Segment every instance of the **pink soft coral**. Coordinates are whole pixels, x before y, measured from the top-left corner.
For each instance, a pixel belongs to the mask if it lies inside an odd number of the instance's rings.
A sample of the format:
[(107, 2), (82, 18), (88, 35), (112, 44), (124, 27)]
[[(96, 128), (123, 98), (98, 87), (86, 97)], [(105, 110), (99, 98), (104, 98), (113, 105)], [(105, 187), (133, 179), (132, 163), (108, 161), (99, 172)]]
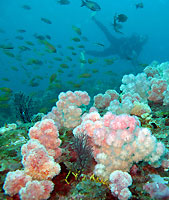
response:
[(35, 181), (31, 181), (27, 182), (27, 183), (19, 192), (20, 196), (22, 200), (41, 200), (48, 199), (50, 196), (50, 194), (54, 187), (54, 183), (53, 185), (52, 181), (44, 180), (46, 181), (41, 181), (33, 180)]
[(61, 143), (61, 140), (58, 138), (59, 134), (57, 127), (56, 125), (55, 127), (54, 121), (50, 119), (46, 119), (36, 123), (31, 129), (30, 127), (29, 133), (29, 137), (32, 139), (37, 139), (44, 147), (45, 145), (46, 150), (48, 151), (49, 155), (54, 157), (54, 159), (55, 159), (61, 156), (61, 150), (59, 147)]
[(11, 196), (15, 195), (15, 194), (19, 193), (19, 190), (26, 185), (27, 182), (32, 180), (32, 177), (26, 174), (25, 173), (23, 170), (17, 170), (13, 172), (8, 172), (6, 177), (5, 182), (3, 186), (3, 188), (5, 191), (5, 193), (10, 195)]
[(112, 172), (110, 175), (109, 179), (111, 183), (110, 186), (112, 194), (113, 194), (118, 197), (119, 200), (125, 200), (129, 199), (132, 195), (128, 188), (128, 186), (132, 185), (132, 180), (131, 176), (127, 172), (123, 172), (119, 170), (115, 170), (117, 171)]
[[(29, 175), (35, 179), (40, 180), (49, 179), (47, 178), (52, 178), (56, 175), (60, 173), (60, 165), (54, 161), (53, 157), (49, 156), (49, 155), (44, 146), (39, 143), (38, 140), (34, 140), (32, 139), (26, 144), (22, 146), (22, 157), (23, 155), (22, 162), (23, 166), (24, 164), (25, 169), (25, 173)], [(35, 147), (36, 145), (36, 149)]]

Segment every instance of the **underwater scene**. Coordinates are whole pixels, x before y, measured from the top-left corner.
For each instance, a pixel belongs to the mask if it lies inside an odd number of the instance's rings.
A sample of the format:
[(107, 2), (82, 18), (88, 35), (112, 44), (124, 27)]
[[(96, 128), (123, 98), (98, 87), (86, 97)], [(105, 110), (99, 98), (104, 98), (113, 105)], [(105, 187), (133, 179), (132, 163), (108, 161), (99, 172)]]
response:
[(169, 24), (169, 0), (43, 0), (0, 0), (0, 7), (0, 200), (129, 200), (169, 200)]

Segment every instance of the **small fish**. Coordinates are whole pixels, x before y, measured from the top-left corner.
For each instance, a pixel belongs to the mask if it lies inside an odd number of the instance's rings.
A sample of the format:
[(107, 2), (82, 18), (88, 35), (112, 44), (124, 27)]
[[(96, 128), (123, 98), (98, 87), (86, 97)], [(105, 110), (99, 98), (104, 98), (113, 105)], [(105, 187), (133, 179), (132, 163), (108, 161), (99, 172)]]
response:
[(102, 47), (106, 46), (104, 44), (97, 42), (94, 44)]
[(87, 78), (91, 77), (91, 74), (87, 73), (82, 73), (84, 74), (81, 74), (77, 77), (82, 78)]
[(71, 39), (75, 42), (80, 42), (80, 39), (76, 37), (75, 37)]
[(59, 72), (57, 73), (63, 73), (65, 72), (61, 69), (56, 70)]
[(44, 44), (47, 49), (48, 52), (51, 53), (55, 53), (58, 51), (56, 49), (52, 44), (45, 40), (41, 40), (41, 43)]
[(29, 84), (31, 87), (35, 87), (39, 86), (39, 80), (35, 79), (37, 78), (32, 78), (29, 83)]
[(23, 29), (18, 29), (17, 32), (21, 33), (25, 33), (27, 31)]
[(34, 65), (32, 64), (38, 65), (42, 65), (44, 63), (40, 60), (36, 59), (29, 59), (26, 64), (29, 65)]
[(58, 74), (54, 73), (50, 76), (49, 80), (51, 84), (52, 83), (56, 80), (57, 76), (57, 75)]
[(110, 70), (108, 71), (106, 71), (105, 74), (108, 75), (113, 76), (117, 76), (119, 75), (115, 73)]
[(19, 40), (23, 40), (25, 38), (22, 36), (16, 36), (15, 38)]
[(46, 35), (46, 38), (50, 40), (51, 40), (51, 36), (50, 35)]
[(110, 59), (104, 59), (104, 60), (107, 66), (108, 65), (112, 65), (116, 59), (114, 58)]
[(12, 90), (10, 88), (6, 87), (1, 87), (0, 90), (3, 91), (1, 92), (12, 93)]
[(81, 0), (82, 2), (82, 3), (81, 7), (85, 6), (91, 10), (94, 11), (100, 11), (101, 9), (101, 8), (96, 2), (87, 0)]
[(67, 49), (74, 50), (76, 49), (72, 46), (68, 46)]
[(67, 64), (60, 64), (60, 67), (65, 68), (69, 68)]
[(36, 33), (33, 35), (36, 39), (41, 40), (45, 40), (45, 37), (43, 35), (39, 35)]
[(25, 41), (25, 43), (31, 46), (34, 46), (34, 43), (30, 41)]
[(60, 0), (56, 2), (61, 5), (66, 5), (70, 4), (70, 1), (68, 0)]
[(10, 80), (11, 79), (5, 77), (0, 79), (4, 80), (3, 81), (9, 82)]
[(19, 69), (17, 67), (13, 66), (11, 66), (11, 69), (15, 71), (19, 71)]
[(88, 42), (89, 41), (87, 37), (83, 36), (82, 39), (83, 41)]
[(22, 52), (25, 51), (32, 50), (28, 47), (24, 46), (20, 46), (18, 47)]
[(15, 57), (15, 55), (13, 53), (6, 50), (3, 50), (3, 51), (7, 56), (11, 57)]
[(125, 14), (120, 14), (116, 16), (117, 21), (120, 22), (126, 22), (128, 18)]
[(95, 61), (94, 60), (89, 58), (88, 61), (89, 64), (93, 64)]
[(73, 57), (74, 56), (78, 54), (76, 52), (72, 52)]
[(83, 34), (81, 33), (81, 29), (73, 25), (72, 24), (72, 29), (79, 35)]
[(77, 89), (78, 89), (83, 85), (80, 83), (74, 83), (72, 86)]
[(59, 57), (54, 57), (53, 59), (57, 61), (62, 61), (63, 59)]
[(13, 45), (9, 44), (5, 45), (0, 45), (0, 48), (5, 49), (14, 49)]
[(49, 19), (45, 18), (42, 17), (41, 20), (42, 21), (48, 24), (52, 24), (52, 23)]
[(10, 96), (5, 94), (0, 96), (0, 101), (9, 101), (10, 100)]
[(141, 2), (136, 4), (136, 9), (140, 8), (144, 8), (144, 4)]
[(98, 69), (92, 69), (92, 71), (93, 73), (97, 73), (98, 71)]
[(79, 45), (76, 47), (81, 48), (85, 48), (85, 46), (83, 45)]
[(66, 58), (67, 60), (72, 61), (72, 58), (68, 56), (66, 56)]
[(30, 10), (32, 8), (28, 5), (23, 5), (22, 8), (26, 10)]

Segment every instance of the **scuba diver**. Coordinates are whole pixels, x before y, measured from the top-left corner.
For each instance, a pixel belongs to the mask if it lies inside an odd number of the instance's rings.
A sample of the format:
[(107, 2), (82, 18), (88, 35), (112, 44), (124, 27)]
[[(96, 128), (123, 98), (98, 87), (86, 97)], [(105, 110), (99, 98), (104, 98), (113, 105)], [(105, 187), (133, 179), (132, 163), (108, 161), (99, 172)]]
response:
[(99, 21), (95, 18), (93, 16), (93, 19), (95, 23), (104, 34), (107, 39), (109, 43), (109, 46), (104, 48), (105, 49), (101, 51), (91, 50), (86, 50), (86, 53), (93, 56), (98, 57), (107, 57), (113, 55), (118, 55), (121, 59), (125, 59), (130, 60), (133, 64), (139, 62), (136, 62), (139, 55), (140, 54), (144, 44), (147, 42), (148, 38), (149, 37), (143, 36), (141, 36), (137, 34), (134, 34), (129, 37), (123, 37), (117, 38), (111, 34), (107, 28)]

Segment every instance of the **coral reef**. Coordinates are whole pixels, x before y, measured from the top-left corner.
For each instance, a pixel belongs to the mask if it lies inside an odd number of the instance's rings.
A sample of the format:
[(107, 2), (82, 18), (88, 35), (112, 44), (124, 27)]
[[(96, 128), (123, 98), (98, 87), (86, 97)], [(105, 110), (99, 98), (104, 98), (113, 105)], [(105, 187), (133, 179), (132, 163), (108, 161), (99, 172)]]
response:
[(168, 142), (169, 134), (169, 114), (168, 110), (169, 102), (169, 62), (159, 64), (154, 62), (144, 69), (144, 72), (136, 75), (131, 74), (123, 76), (120, 94), (113, 90), (107, 90), (104, 95), (100, 93), (93, 98), (93, 108), (89, 104), (91, 99), (86, 91), (75, 91), (61, 92), (56, 103), (51, 112), (46, 115), (40, 114), (32, 121), (32, 112), (31, 99), (25, 96), (21, 93), (15, 96), (17, 110), (20, 114), (19, 119), (23, 122), (16, 122), (16, 124), (5, 124), (0, 130), (0, 157), (1, 161), (0, 168), (0, 173), (1, 177), (0, 184), (1, 188), (0, 195), (1, 199), (41, 200), (48, 199), (67, 200), (91, 199), (102, 200), (153, 199), (168, 199), (169, 195), (168, 182), (169, 158), (169, 146)]

